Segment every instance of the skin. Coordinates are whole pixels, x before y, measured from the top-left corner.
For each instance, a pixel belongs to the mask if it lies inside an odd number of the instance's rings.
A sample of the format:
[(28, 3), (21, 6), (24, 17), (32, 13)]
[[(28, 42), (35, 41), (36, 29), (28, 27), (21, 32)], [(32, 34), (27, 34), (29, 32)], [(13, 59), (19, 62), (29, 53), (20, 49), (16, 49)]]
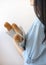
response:
[[(21, 56), (22, 56), (22, 51), (23, 53), (24, 49), (19, 47), (16, 43), (15, 46), (15, 47)], [(35, 0), (30, 0), (30, 4), (33, 5), (34, 1)]]
[[(24, 50), (21, 46), (20, 48), (15, 42), (15, 47), (20, 55), (21, 55), (23, 59), (24, 59), (22, 55), (22, 54)], [(30, 0), (30, 4), (33, 5), (34, 0)]]
[[(16, 43), (15, 46), (21, 56), (22, 56), (22, 51), (23, 53), (24, 49), (19, 47)], [(33, 7), (34, 5), (34, 0), (30, 0), (30, 3)], [(46, 24), (45, 21), (44, 24)], [(43, 22), (42, 21), (42, 23), (43, 23)]]
[(34, 0), (30, 0), (30, 4), (33, 5), (34, 5)]

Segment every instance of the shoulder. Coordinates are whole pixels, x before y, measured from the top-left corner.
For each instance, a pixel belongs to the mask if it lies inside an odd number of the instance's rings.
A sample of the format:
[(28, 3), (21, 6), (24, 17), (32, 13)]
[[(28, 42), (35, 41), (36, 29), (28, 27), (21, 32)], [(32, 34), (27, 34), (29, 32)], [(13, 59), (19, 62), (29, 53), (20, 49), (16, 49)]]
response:
[(38, 18), (39, 17), (35, 17), (35, 18), (31, 26), (30, 27), (29, 32), (28, 30), (28, 35), (30, 32), (34, 32), (35, 29), (36, 31), (38, 27), (43, 29), (44, 27), (44, 26)]
[(39, 33), (43, 31), (44, 31), (44, 26), (41, 22), (37, 17), (35, 17), (34, 22), (33, 21), (32, 25), (26, 35), (27, 40), (29, 36), (30, 37), (31, 37), (35, 35), (37, 31)]

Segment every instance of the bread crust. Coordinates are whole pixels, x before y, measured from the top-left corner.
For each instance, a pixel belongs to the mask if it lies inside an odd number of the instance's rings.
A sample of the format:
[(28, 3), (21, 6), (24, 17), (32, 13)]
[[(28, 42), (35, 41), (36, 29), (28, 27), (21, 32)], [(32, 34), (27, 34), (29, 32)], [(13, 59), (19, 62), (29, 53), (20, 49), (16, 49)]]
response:
[(18, 34), (15, 34), (13, 38), (17, 44), (18, 43), (19, 43), (23, 41), (24, 40), (22, 36)]
[(23, 34), (22, 30), (14, 23), (12, 25), (13, 30), (17, 33)]
[(12, 26), (7, 22), (5, 22), (4, 26), (9, 32), (12, 28)]

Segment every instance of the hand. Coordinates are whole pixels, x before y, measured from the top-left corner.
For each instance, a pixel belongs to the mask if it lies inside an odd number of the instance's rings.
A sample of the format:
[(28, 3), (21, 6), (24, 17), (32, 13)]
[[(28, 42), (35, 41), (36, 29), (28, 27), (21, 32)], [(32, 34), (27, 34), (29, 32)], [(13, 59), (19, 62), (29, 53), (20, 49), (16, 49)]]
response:
[[(23, 58), (22, 54), (24, 50), (21, 46), (19, 46), (20, 42), (22, 42), (23, 41), (23, 37), (21, 37), (19, 34), (15, 34), (13, 38), (14, 38), (14, 41), (16, 41), (14, 42), (14, 45), (20, 55)], [(15, 42), (17, 42), (15, 43)]]

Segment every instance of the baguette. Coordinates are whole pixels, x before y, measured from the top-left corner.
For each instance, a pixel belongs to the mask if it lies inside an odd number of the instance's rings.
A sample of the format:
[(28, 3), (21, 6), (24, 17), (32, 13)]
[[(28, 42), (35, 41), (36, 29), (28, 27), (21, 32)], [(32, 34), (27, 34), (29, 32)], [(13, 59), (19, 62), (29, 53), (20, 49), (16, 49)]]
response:
[(5, 22), (4, 26), (9, 32), (12, 28), (12, 26), (7, 22)]
[(14, 39), (16, 43), (20, 43), (24, 40), (22, 36), (18, 34), (15, 34), (13, 38)]
[(12, 25), (13, 30), (17, 33), (21, 33), (19, 34), (23, 35), (23, 33), (21, 29), (14, 23)]

